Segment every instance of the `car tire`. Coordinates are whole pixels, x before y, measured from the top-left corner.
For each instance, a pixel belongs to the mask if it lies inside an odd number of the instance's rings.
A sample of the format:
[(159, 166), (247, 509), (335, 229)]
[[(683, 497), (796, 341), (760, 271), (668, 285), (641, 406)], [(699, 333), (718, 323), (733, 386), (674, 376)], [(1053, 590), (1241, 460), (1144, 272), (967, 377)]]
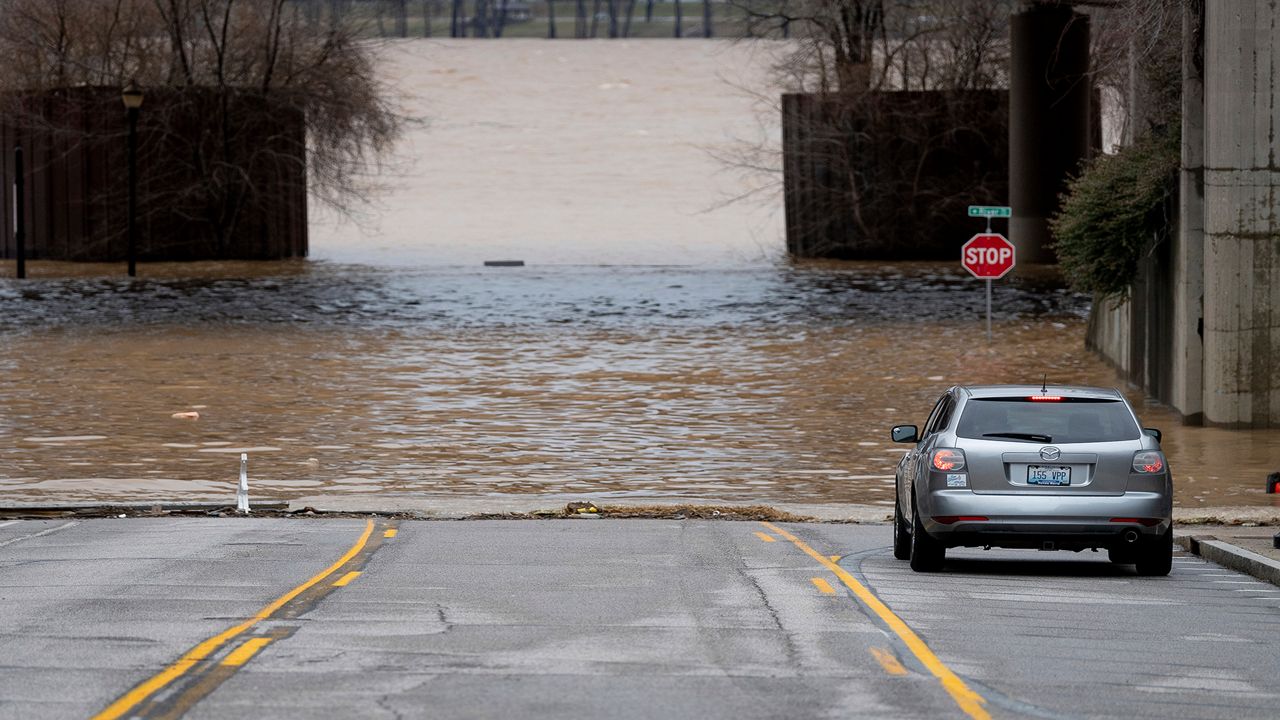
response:
[(942, 544), (927, 533), (921, 522), (916, 504), (913, 501), (912, 518), (912, 531), (910, 539), (910, 567), (917, 572), (936, 572), (941, 570), (945, 561), (945, 548)]
[(909, 560), (911, 555), (911, 537), (906, 520), (902, 513), (899, 500), (895, 497), (895, 505), (893, 535), (893, 553), (895, 558), (899, 560)]
[(1171, 572), (1173, 547), (1173, 531), (1171, 526), (1163, 535), (1146, 543), (1144, 547), (1140, 549), (1135, 562), (1135, 568), (1139, 576), (1166, 576)]

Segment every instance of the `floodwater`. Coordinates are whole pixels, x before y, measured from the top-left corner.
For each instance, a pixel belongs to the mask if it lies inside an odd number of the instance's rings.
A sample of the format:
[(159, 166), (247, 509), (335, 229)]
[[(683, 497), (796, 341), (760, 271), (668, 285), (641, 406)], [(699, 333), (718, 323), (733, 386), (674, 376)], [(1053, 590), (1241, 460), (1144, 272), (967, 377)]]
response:
[[(922, 421), (934, 398), (950, 384), (1019, 381), (1116, 385), (1115, 373), (1082, 349), (1087, 300), (1063, 289), (1052, 273), (1032, 267), (996, 287), (995, 341), (984, 340), (982, 285), (950, 263), (783, 263), (776, 202), (703, 211), (751, 182), (724, 171), (707, 148), (724, 150), (755, 126), (753, 99), (742, 89), (765, 79), (760, 51), (718, 42), (504, 43), (406, 43), (388, 48), (388, 73), (410, 109), (433, 118), (405, 143), (421, 161), (398, 166), (375, 225), (338, 224), (318, 215), (312, 236), (316, 261), (144, 265), (133, 282), (117, 267), (33, 264), (33, 280), (0, 279), (0, 495), (13, 503), (206, 501), (230, 499), (241, 452), (248, 452), (255, 496), (283, 498), (580, 497), (714, 501), (892, 504), (892, 471), (903, 449), (887, 441), (889, 425)], [(1279, 434), (1178, 427), (1168, 411), (1132, 395), (1146, 424), (1162, 427), (1182, 506), (1265, 505), (1261, 481), (1275, 460)], [(526, 268), (484, 268), (484, 259), (524, 259)]]

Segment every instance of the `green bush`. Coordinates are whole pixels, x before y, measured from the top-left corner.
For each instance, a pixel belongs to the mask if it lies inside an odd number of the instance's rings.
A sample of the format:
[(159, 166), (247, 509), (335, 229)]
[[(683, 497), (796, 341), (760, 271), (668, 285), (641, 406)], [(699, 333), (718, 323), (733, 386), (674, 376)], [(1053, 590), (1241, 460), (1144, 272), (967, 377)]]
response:
[(1102, 297), (1113, 296), (1126, 297), (1133, 282), (1139, 259), (1168, 237), (1172, 223), (1169, 210), (1176, 195), (1180, 162), (1179, 129), (1176, 125), (1143, 138), (1114, 155), (1102, 155), (1087, 164), (1080, 175), (1070, 181), (1059, 212), (1051, 221), (1057, 256), (1063, 272), (1073, 288)]

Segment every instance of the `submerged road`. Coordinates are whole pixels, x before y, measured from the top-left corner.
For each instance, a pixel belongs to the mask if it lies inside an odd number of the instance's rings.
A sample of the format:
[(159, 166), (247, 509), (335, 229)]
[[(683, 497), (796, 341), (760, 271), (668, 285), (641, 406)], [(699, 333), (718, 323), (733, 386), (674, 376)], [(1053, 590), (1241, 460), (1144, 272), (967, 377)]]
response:
[(524, 718), (1031, 717), (1275, 717), (1280, 714), (1280, 589), (1181, 554), (1168, 578), (1140, 578), (1094, 554), (956, 551), (942, 574), (917, 575), (890, 555), (888, 527), (730, 522), (606, 520), (437, 522), (346, 519), (123, 519), (0, 522), (0, 718), (70, 717)]

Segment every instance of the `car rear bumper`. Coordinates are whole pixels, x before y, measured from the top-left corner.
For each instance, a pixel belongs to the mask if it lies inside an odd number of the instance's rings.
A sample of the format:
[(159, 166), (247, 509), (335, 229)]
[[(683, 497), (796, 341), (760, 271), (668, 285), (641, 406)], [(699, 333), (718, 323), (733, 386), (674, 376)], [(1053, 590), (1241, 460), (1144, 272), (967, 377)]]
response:
[(948, 546), (1046, 547), (1049, 542), (1055, 550), (1122, 546), (1131, 542), (1133, 530), (1141, 538), (1159, 537), (1171, 527), (1172, 502), (1164, 493), (1130, 492), (1120, 496), (1012, 495), (978, 495), (966, 490), (938, 490), (927, 494), (920, 510), (925, 531)]

